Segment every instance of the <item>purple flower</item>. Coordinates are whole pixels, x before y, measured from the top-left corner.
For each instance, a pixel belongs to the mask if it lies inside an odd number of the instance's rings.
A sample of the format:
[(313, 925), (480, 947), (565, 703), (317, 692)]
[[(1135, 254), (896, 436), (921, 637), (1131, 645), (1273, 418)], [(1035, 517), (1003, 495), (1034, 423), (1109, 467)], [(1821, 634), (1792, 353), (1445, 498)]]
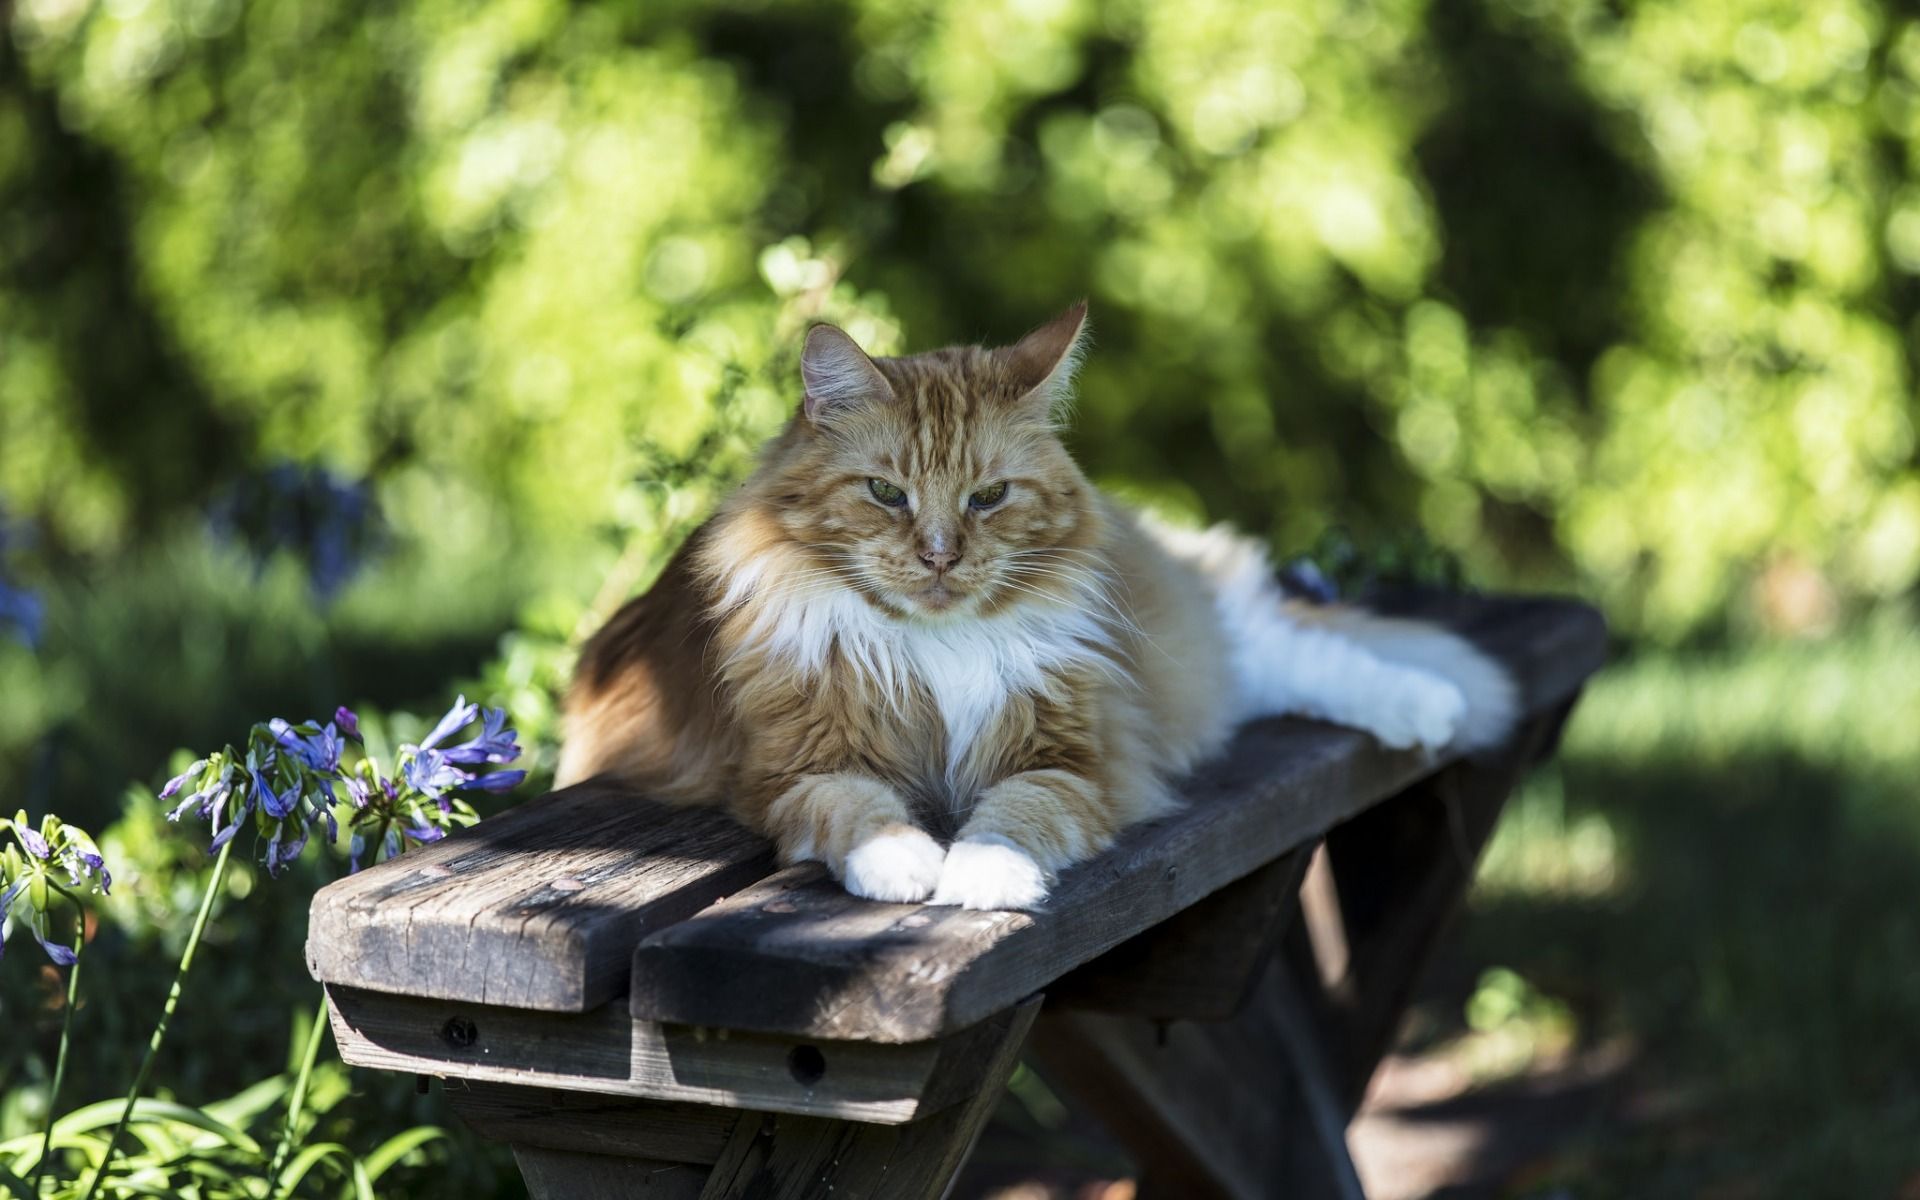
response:
[(209, 844), (209, 851), (217, 851), (233, 838), (239, 832), (242, 823), (241, 816), (245, 814), (238, 814), (232, 823), (224, 828), (218, 827), (217, 818), (213, 827), (215, 831), (214, 836)]
[(444, 791), (466, 786), (471, 778), (470, 774), (451, 764), (441, 751), (423, 747), (417, 754), (404, 764), (401, 775), (408, 785), (430, 798), (439, 798)]
[(276, 829), (268, 845), (265, 862), (269, 875), (276, 877), (282, 869), (296, 860), (306, 845), (308, 838), (307, 832), (303, 827), (295, 826), (295, 836), (284, 841), (282, 835), (284, 827)]
[(515, 741), (517, 731), (504, 727), (508, 716), (502, 709), (484, 709), (481, 715), (483, 724), (482, 731), (471, 740), (459, 746), (444, 751), (447, 761), (465, 765), (511, 762), (521, 754), (521, 748)]
[(170, 779), (159, 793), (159, 799), (164, 800), (172, 798), (188, 780), (203, 770), (207, 765), (207, 760), (201, 759), (196, 761), (184, 772)]
[(399, 827), (405, 837), (423, 844), (436, 842), (446, 836), (446, 830), (423, 821), (418, 821), (409, 825), (403, 825)]
[(423, 751), (434, 748), (441, 740), (452, 735), (472, 722), (481, 710), (477, 704), (468, 704), (463, 695), (457, 698), (455, 704), (420, 744), (418, 748)]
[(362, 738), (359, 728), (357, 716), (352, 710), (340, 705), (336, 710), (334, 721), (342, 735), (356, 742), (360, 742)]
[(206, 798), (206, 793), (196, 791), (190, 794), (178, 805), (167, 814), (167, 819), (171, 822), (176, 822), (190, 809), (201, 803)]
[(18, 640), (30, 650), (38, 648), (44, 622), (44, 604), (36, 593), (9, 583), (4, 579), (0, 579), (0, 629), (11, 625)]
[(211, 787), (192, 793), (167, 815), (170, 821), (177, 821), (190, 809), (198, 805), (200, 818), (218, 822), (218, 813), (232, 793), (232, 766), (223, 769), (219, 777)]
[(77, 886), (91, 878), (103, 894), (110, 894), (112, 878), (102, 858), (92, 846), (91, 840), (69, 827), (67, 844), (60, 853), (60, 863), (67, 873), (69, 886)]
[[(23, 877), (15, 883), (12, 887), (0, 892), (0, 932), (4, 932), (10, 908), (15, 900), (26, 887), (26, 881)], [(0, 957), (4, 956), (4, 937), (0, 937)]]
[[(76, 960), (77, 956), (71, 948), (47, 940), (45, 933), (45, 917), (43, 913), (29, 911), (21, 921), (53, 962), (61, 966), (71, 966)], [(8, 912), (17, 898), (27, 885), (27, 880), (22, 878), (0, 895), (0, 927), (5, 925)], [(0, 939), (0, 956), (4, 956), (4, 939)]]
[(517, 786), (527, 777), (527, 770), (514, 770), (498, 771), (471, 779), (465, 786), (476, 789), (496, 793), (508, 791)]
[(268, 815), (277, 820), (284, 820), (297, 809), (300, 799), (300, 789), (297, 783), (288, 786), (287, 790), (279, 794), (275, 793), (257, 768), (252, 775), (261, 806)]
[(303, 735), (282, 719), (275, 718), (267, 724), (278, 745), (292, 757), (313, 771), (327, 773), (337, 770), (342, 747), (335, 727), (331, 724), (310, 735)]
[(72, 966), (77, 960), (77, 954), (72, 948), (46, 939), (40, 929), (32, 928), (31, 932), (49, 958), (58, 966)]
[(51, 850), (47, 842), (39, 833), (23, 824), (16, 823), (15, 827), (27, 851), (36, 858), (47, 861), (51, 856)]

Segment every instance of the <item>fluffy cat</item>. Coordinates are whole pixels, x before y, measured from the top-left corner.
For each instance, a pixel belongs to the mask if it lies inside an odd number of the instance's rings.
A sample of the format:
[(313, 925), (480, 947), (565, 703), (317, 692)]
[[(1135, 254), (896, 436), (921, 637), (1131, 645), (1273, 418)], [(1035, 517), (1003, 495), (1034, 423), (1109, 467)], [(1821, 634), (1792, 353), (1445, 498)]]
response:
[(1058, 872), (1105, 849), (1122, 829), (1173, 808), (1172, 782), (1223, 747), (1239, 722), (1265, 714), (1300, 713), (1360, 728), (1390, 747), (1477, 748), (1502, 739), (1513, 717), (1513, 686), (1498, 666), (1461, 639), (1436, 628), (1288, 600), (1258, 544), (1223, 528), (1197, 533), (1168, 529), (1130, 512), (1091, 485), (1056, 436), (1085, 336), (1082, 304), (1005, 349), (962, 347), (897, 358), (870, 359), (845, 332), (824, 324), (809, 332), (802, 360), (805, 402), (742, 488), (688, 540), (648, 593), (626, 604), (585, 646), (569, 697), (559, 785), (609, 773), (670, 801), (719, 805), (775, 842), (783, 862), (818, 860), (859, 897), (997, 909), (1039, 905)]

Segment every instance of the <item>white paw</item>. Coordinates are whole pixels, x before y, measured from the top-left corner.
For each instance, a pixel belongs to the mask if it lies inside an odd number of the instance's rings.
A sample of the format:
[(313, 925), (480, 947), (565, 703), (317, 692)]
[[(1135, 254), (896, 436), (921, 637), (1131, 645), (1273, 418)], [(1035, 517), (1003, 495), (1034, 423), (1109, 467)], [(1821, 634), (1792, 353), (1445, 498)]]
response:
[(1384, 745), (1395, 750), (1416, 746), (1431, 750), (1442, 748), (1453, 741), (1466, 717), (1467, 707), (1465, 696), (1454, 683), (1424, 672), (1409, 671), (1397, 676), (1390, 689), (1391, 694), (1379, 713), (1365, 727)]
[(877, 835), (858, 845), (846, 856), (842, 881), (847, 891), (863, 898), (892, 902), (919, 902), (927, 899), (942, 878), (942, 864), (947, 854), (934, 839), (921, 830), (903, 830)]
[(983, 910), (1028, 909), (1038, 905), (1047, 895), (1045, 872), (1029, 854), (1006, 839), (992, 834), (955, 841), (949, 851), (931, 902), (937, 905), (954, 905)]

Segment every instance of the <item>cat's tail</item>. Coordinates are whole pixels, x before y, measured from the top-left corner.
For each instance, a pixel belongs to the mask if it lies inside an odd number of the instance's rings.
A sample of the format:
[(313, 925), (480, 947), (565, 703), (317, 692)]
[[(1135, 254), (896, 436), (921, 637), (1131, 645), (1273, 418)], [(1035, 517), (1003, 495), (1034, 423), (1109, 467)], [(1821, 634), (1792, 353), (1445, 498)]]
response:
[(1387, 745), (1478, 750), (1502, 743), (1517, 722), (1518, 694), (1514, 678), (1500, 663), (1461, 636), (1432, 623), (1380, 615), (1350, 604), (1311, 604), (1285, 594), (1262, 544), (1223, 526), (1193, 532), (1146, 521), (1150, 531), (1168, 552), (1200, 573), (1212, 591), (1236, 677), (1241, 719), (1292, 713), (1322, 718), (1374, 732)]

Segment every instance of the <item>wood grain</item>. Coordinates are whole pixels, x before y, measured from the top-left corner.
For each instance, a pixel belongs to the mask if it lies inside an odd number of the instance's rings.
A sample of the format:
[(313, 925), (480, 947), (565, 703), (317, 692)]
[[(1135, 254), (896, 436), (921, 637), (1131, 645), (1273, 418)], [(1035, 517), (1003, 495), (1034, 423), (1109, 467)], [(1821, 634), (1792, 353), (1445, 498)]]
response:
[(460, 1080), (890, 1123), (912, 1121), (965, 1098), (977, 1079), (982, 1044), (999, 1042), (1011, 1017), (1006, 1013), (945, 1039), (902, 1045), (789, 1038), (683, 1025), (661, 1025), (632, 1018), (617, 1001), (587, 1014), (563, 1014), (398, 996), (328, 985), (333, 1032), (343, 1060), (352, 1065), (441, 1077), (452, 1087)]
[(1134, 937), (1049, 986), (1049, 1008), (1117, 1012), (1160, 1019), (1225, 1020), (1240, 1012), (1258, 982), (1272, 951), (1296, 910), (1302, 876), (1312, 850), (1302, 846), (1223, 888), (1157, 926)]
[(584, 1012), (625, 990), (632, 948), (646, 933), (677, 921), (772, 869), (767, 845), (715, 811), (668, 808), (609, 785), (592, 783), (549, 795), (324, 888), (312, 900), (307, 951), (310, 972), (320, 981), (394, 993), (550, 1011)]
[(1141, 1195), (1198, 1200), (1277, 1200), (1283, 1196), (1355, 1200), (1359, 1193), (1342, 1134), (1345, 1119), (1321, 1061), (1309, 1045), (1303, 1049), (1285, 992), (1290, 983), (1280, 961), (1270, 957), (1250, 1004), (1231, 1020), (1158, 1022), (1140, 1017), (1049, 1008), (1030, 1040), (1030, 1054), (1048, 1080), (1117, 1135), (1143, 1170)]
[[(1175, 817), (1130, 831), (1110, 852), (1067, 873), (1041, 913), (990, 913), (870, 902), (851, 897), (810, 864), (781, 871), (642, 941), (633, 958), (631, 1009), (637, 1017), (806, 1036), (909, 1044), (962, 1029), (1045, 987), (1065, 973), (1285, 854), (1443, 765), (1431, 755), (1383, 750), (1362, 734), (1308, 721), (1264, 721), (1243, 730), (1223, 760), (1199, 772), (1183, 790), (1188, 806)], [(1564, 600), (1445, 600), (1447, 619), (1507, 663), (1519, 679), (1525, 710), (1533, 714), (1564, 702), (1605, 657), (1605, 628), (1591, 608)]]
[(709, 1173), (707, 1168), (683, 1164), (515, 1145), (514, 1154), (531, 1200), (699, 1200)]
[(448, 1079), (443, 1086), (446, 1100), (463, 1122), (488, 1139), (522, 1146), (709, 1166), (719, 1158), (741, 1114), (731, 1109), (556, 1089), (513, 1086), (468, 1079)]
[(885, 1126), (780, 1115), (744, 1116), (711, 1174), (700, 1200), (809, 1200), (838, 1196), (898, 1200), (940, 1200), (971, 1150), (1014, 1069), (1042, 1000), (1035, 996), (1009, 1010), (992, 1037), (976, 1044), (967, 1099), (934, 1116), (905, 1125)]

